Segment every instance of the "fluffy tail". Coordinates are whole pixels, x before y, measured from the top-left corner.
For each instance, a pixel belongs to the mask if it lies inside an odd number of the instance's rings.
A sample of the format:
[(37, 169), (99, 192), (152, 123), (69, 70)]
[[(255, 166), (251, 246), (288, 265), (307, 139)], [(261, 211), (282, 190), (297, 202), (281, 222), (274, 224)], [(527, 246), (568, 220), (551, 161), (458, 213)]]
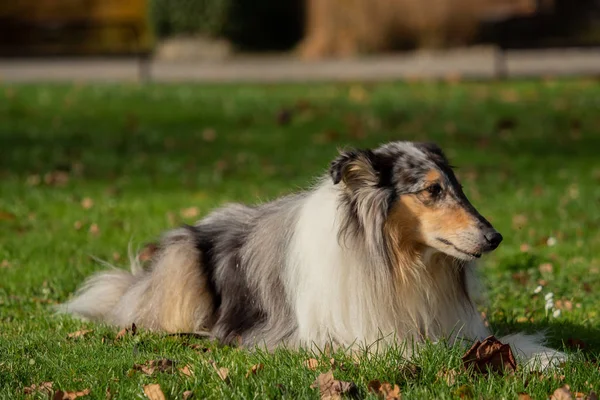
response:
[(500, 339), (501, 343), (506, 343), (510, 345), (516, 358), (523, 362), (526, 368), (532, 370), (543, 370), (550, 367), (557, 367), (568, 359), (566, 354), (553, 349), (549, 348), (544, 345), (545, 339), (545, 335), (541, 333), (529, 335), (518, 333), (505, 336)]
[(114, 268), (98, 273), (87, 280), (72, 300), (58, 307), (59, 312), (72, 314), (84, 318), (121, 326), (128, 326), (132, 323), (151, 330), (161, 330), (169, 332), (188, 332), (203, 331), (210, 327), (212, 316), (212, 297), (206, 287), (206, 280), (202, 270), (200, 253), (196, 246), (193, 229), (181, 228), (165, 234), (148, 270), (141, 268), (137, 259), (133, 259), (131, 272)]

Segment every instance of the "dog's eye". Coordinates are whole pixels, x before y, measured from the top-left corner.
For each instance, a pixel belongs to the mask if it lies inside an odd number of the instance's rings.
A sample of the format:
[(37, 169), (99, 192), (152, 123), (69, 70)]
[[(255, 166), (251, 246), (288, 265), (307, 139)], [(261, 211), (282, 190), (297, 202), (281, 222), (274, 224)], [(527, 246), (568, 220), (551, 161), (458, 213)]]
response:
[(439, 183), (435, 183), (427, 188), (428, 193), (433, 197), (438, 197), (442, 192), (442, 188), (440, 184)]

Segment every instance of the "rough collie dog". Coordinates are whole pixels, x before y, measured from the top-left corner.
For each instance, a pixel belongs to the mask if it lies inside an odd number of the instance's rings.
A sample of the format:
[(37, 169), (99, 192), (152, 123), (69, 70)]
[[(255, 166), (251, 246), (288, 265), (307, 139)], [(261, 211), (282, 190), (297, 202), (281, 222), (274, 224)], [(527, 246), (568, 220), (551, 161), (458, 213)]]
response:
[[(192, 226), (185, 226), (166, 233), (147, 269), (133, 263), (132, 272), (116, 269), (102, 272), (90, 278), (74, 299), (62, 306), (62, 311), (120, 326), (136, 325), (150, 329), (171, 332), (206, 332), (223, 342), (235, 341), (250, 346), (322, 346), (328, 343), (346, 347), (397, 342), (421, 343), (426, 340), (481, 340), (491, 334), (474, 305), (474, 260), (498, 247), (503, 237), (469, 202), (441, 149), (431, 143), (393, 142), (372, 150), (343, 151), (331, 164), (329, 172), (313, 189), (257, 206), (229, 205), (213, 212)], [(541, 368), (565, 357), (563, 353), (541, 346), (541, 335), (529, 336), (517, 334), (502, 338), (523, 361), (537, 360)]]

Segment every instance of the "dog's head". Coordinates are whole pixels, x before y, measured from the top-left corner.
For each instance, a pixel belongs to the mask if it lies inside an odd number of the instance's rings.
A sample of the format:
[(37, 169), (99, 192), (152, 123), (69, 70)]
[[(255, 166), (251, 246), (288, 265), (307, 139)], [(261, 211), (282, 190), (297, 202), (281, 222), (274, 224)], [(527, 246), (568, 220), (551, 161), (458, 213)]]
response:
[(427, 143), (393, 142), (372, 150), (357, 150), (345, 151), (331, 164), (330, 173), (334, 183), (343, 185), (344, 200), (349, 206), (358, 227), (375, 226), (373, 219), (381, 220), (380, 227), (395, 246), (406, 246), (414, 248), (432, 248), (461, 260), (471, 260), (497, 248), (503, 236), (474, 208), (465, 195), (444, 154), (438, 146)]

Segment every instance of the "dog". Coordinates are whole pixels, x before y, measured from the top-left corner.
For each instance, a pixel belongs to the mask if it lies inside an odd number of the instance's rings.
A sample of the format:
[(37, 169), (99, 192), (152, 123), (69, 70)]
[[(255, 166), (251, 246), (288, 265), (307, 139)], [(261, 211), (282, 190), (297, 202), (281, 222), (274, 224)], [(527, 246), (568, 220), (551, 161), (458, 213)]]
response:
[[(256, 206), (232, 204), (214, 211), (193, 225), (181, 227), (165, 233), (147, 268), (134, 259), (131, 272), (114, 268), (90, 277), (73, 299), (60, 307), (60, 311), (120, 326), (136, 325), (155, 331), (206, 333), (222, 342), (272, 348), (284, 346), (293, 348), (332, 345), (347, 348), (363, 345), (434, 341), (481, 340), (491, 334), (476, 308), (474, 297), (478, 294), (474, 260), (498, 247), (504, 237), (469, 203), (443, 151), (436, 144), (397, 141), (373, 149), (341, 151), (324, 176), (311, 189)], [(565, 359), (565, 354), (543, 346), (543, 335), (514, 334), (501, 338), (523, 362), (543, 368)]]

